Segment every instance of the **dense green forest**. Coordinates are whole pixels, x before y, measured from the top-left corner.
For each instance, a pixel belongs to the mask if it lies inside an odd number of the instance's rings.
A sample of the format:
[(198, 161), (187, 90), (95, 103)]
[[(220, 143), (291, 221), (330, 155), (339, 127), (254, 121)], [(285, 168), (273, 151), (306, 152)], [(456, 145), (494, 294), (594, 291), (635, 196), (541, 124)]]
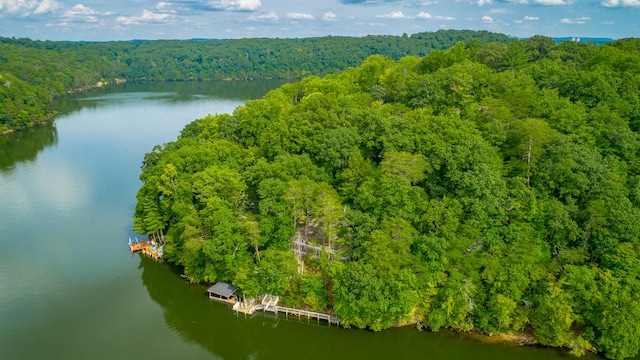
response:
[(288, 305), (333, 312), (341, 317), (343, 326), (381, 330), (397, 324), (419, 322), (434, 331), (443, 328), (499, 333), (529, 333), (544, 345), (567, 347), (575, 355), (596, 349), (612, 360), (634, 356), (640, 350), (640, 136), (640, 39), (625, 39), (600, 46), (568, 42), (557, 44), (550, 38), (536, 36), (528, 40), (486, 44), (458, 43), (446, 51), (434, 50), (426, 56), (406, 56), (397, 61), (375, 54), (360, 66), (322, 77), (311, 76), (268, 93), (263, 99), (250, 101), (230, 114), (204, 117), (186, 126), (176, 141), (158, 146), (144, 158), (133, 229), (165, 242), (165, 258), (181, 266), (192, 282), (227, 281), (239, 286), (247, 297), (263, 293), (279, 294)]
[(188, 81), (265, 78), (299, 79), (309, 75), (321, 75), (338, 72), (360, 64), (370, 55), (379, 54), (396, 60), (408, 55), (423, 56), (433, 49), (446, 49), (461, 41), (469, 43), (508, 42), (513, 39), (505, 35), (483, 31), (443, 30), (438, 32), (414, 34), (410, 36), (329, 37), (296, 39), (179, 40), (108, 42), (59, 42), (9, 38), (0, 38), (0, 85), (0, 120), (0, 132), (27, 127), (51, 119), (54, 115), (53, 100), (69, 92), (121, 80), (134, 81)]

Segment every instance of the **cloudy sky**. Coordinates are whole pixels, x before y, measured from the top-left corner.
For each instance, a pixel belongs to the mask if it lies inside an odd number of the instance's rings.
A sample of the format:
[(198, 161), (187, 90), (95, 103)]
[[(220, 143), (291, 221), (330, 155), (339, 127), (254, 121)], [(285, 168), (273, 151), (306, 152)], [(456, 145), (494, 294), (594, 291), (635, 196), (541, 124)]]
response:
[(399, 35), (443, 29), (460, 29), (489, 30), (519, 37), (526, 37), (538, 34), (547, 36), (606, 37), (614, 38), (640, 37), (640, 0), (431, 0), (171, 0), (163, 1), (129, 0), (0, 0), (0, 37), (24, 37), (43, 40), (112, 40), (267, 37), (305, 37), (333, 35), (361, 36), (371, 34)]

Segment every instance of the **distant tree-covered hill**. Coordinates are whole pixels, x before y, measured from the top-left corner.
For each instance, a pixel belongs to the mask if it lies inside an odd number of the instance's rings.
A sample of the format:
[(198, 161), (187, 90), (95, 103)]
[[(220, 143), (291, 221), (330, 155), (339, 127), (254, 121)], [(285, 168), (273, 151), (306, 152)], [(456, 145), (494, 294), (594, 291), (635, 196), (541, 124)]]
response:
[(408, 36), (368, 36), (359, 38), (330, 36), (319, 38), (293, 39), (179, 40), (109, 42), (59, 42), (9, 38), (0, 38), (0, 106), (0, 132), (29, 126), (53, 118), (52, 100), (69, 92), (121, 79), (132, 81), (184, 81), (273, 78), (300, 78), (310, 75), (321, 75), (338, 72), (360, 64), (370, 55), (380, 54), (395, 60), (408, 55), (424, 56), (434, 49), (446, 49), (458, 42), (480, 45), (490, 42), (506, 43), (514, 39), (505, 35), (483, 31), (443, 30), (432, 33), (421, 33)]

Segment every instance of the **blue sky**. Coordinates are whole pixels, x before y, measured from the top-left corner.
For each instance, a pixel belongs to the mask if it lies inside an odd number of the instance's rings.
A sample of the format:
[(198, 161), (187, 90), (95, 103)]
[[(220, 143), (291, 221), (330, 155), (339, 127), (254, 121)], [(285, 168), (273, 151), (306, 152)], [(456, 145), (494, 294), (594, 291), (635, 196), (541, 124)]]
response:
[(370, 34), (398, 35), (445, 29), (489, 30), (519, 37), (538, 35), (562, 37), (640, 37), (640, 0), (431, 0), (206, 0), (170, 0), (164, 1), (126, 0), (0, 0), (0, 37), (24, 37), (43, 40), (100, 40), (219, 38), (276, 37), (284, 38), (333, 35), (362, 36)]

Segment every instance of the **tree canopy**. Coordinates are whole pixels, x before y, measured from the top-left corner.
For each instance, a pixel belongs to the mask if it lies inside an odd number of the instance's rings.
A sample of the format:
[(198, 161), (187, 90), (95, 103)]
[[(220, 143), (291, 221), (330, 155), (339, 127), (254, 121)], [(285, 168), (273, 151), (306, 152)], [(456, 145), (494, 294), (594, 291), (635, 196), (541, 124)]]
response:
[(134, 219), (137, 230), (151, 234), (164, 231), (166, 259), (181, 265), (192, 282), (228, 281), (238, 285), (245, 294), (277, 293), (289, 304), (333, 312), (342, 318), (342, 325), (380, 330), (399, 323), (421, 321), (435, 331), (443, 327), (491, 332), (530, 332), (544, 345), (567, 347), (577, 355), (596, 348), (612, 359), (632, 357), (640, 350), (640, 180), (640, 100), (640, 41), (630, 38), (599, 46), (571, 43), (556, 44), (548, 38), (536, 37), (523, 41), (485, 45), (457, 43), (449, 49), (394, 60), (378, 55), (369, 57), (362, 65), (322, 77), (312, 76), (272, 91), (260, 100), (249, 101), (229, 115), (207, 116), (188, 125), (176, 141), (159, 146), (145, 156)]

